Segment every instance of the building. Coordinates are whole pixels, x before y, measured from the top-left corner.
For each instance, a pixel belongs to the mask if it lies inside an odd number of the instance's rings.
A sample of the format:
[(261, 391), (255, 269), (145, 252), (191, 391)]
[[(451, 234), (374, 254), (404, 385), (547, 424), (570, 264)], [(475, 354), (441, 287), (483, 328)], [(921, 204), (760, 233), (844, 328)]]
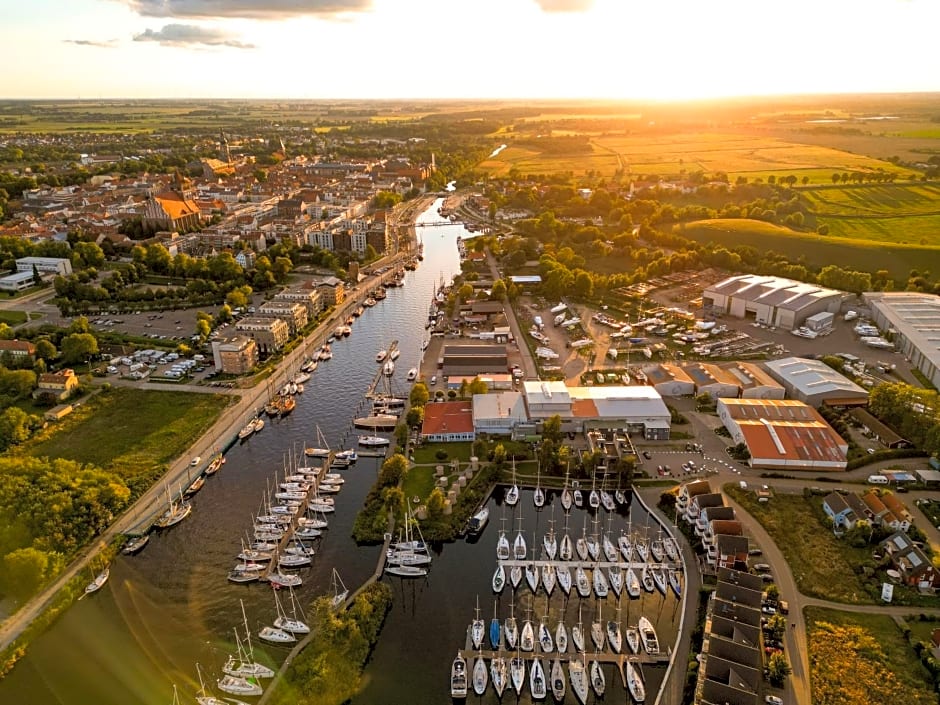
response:
[(752, 399), (785, 399), (785, 388), (769, 375), (766, 371), (756, 364), (747, 362), (735, 362), (720, 365), (726, 372), (737, 380), (739, 386), (741, 398)]
[(921, 549), (917, 547), (909, 536), (902, 532), (896, 532), (883, 541), (881, 545), (893, 566), (901, 575), (901, 579), (905, 585), (921, 589), (935, 589), (940, 586), (940, 571), (934, 567), (930, 559)]
[(654, 364), (642, 367), (644, 373), (647, 377), (648, 381), (659, 394), (672, 397), (681, 396), (692, 396), (695, 392), (695, 383), (683, 367), (667, 363)]
[(815, 407), (825, 404), (832, 406), (844, 406), (867, 405), (869, 392), (819, 360), (794, 357), (788, 357), (763, 363), (770, 375), (783, 385), (789, 397)]
[(28, 289), (36, 284), (34, 272), (29, 271), (21, 271), (0, 277), (0, 291), (18, 292)]
[(79, 388), (79, 380), (72, 369), (64, 369), (55, 373), (46, 373), (39, 375), (37, 388), (33, 393), (33, 397), (37, 399), (50, 398), (60, 402), (72, 395)]
[(523, 387), (530, 421), (537, 424), (557, 414), (562, 419), (562, 430), (568, 432), (583, 432), (591, 430), (619, 430), (630, 433), (638, 433), (648, 440), (669, 440), (671, 415), (662, 398), (652, 386), (614, 386), (568, 387), (562, 381), (525, 381)]
[(492, 394), (477, 394), (473, 396), (472, 403), (473, 427), (475, 434), (504, 435), (511, 435), (516, 427), (527, 422), (528, 418), (524, 398), (520, 392), (512, 391), (506, 391)]
[(0, 340), (0, 356), (7, 354), (15, 358), (19, 358), (32, 357), (35, 353), (35, 348), (34, 344), (28, 341), (14, 340)]
[(711, 493), (711, 488), (708, 480), (697, 480), (680, 485), (677, 494), (676, 504), (677, 514), (677, 519), (680, 517), (689, 521), (687, 513), (691, 500), (698, 495), (702, 494)]
[(247, 317), (240, 320), (236, 323), (236, 331), (254, 340), (260, 354), (268, 355), (281, 349), (290, 337), (289, 327), (286, 322), (278, 318)]
[(728, 314), (740, 318), (752, 319), (757, 322), (790, 330), (800, 327), (809, 316), (825, 311), (834, 313), (839, 311), (844, 293), (838, 291), (778, 277), (745, 274), (730, 277), (704, 290), (702, 299), (707, 312)]
[(335, 277), (328, 277), (315, 283), (316, 289), (320, 296), (323, 303), (324, 308), (335, 306), (341, 303), (345, 300), (345, 291), (343, 282), (339, 279)]
[(258, 347), (254, 339), (246, 336), (236, 336), (224, 341), (213, 341), (212, 348), (215, 366), (216, 370), (229, 374), (241, 375), (249, 373), (258, 362)]
[(18, 272), (27, 272), (32, 273), (37, 270), (40, 274), (50, 274), (66, 276), (72, 274), (73, 270), (70, 260), (66, 258), (40, 257), (24, 257), (15, 260), (16, 264), (16, 268)]
[(842, 470), (846, 469), (848, 445), (825, 421), (816, 410), (800, 401), (791, 400), (739, 399), (719, 399), (717, 407), (718, 415), (736, 443), (745, 443), (750, 454), (750, 465), (756, 468), (802, 470)]
[(469, 401), (434, 402), (426, 405), (421, 434), (422, 440), (430, 442), (448, 442), (471, 441), (475, 440), (472, 405)]
[(894, 331), (894, 346), (918, 369), (926, 376), (935, 387), (940, 387), (940, 345), (936, 333), (940, 323), (940, 296), (910, 292), (870, 292), (862, 295), (871, 311), (871, 317), (876, 326), (883, 331)]
[(312, 320), (323, 310), (323, 300), (320, 293), (315, 289), (299, 287), (295, 288), (284, 289), (273, 297), (272, 301), (282, 301), (298, 303), (302, 304), (307, 309), (308, 321)]
[(862, 425), (862, 431), (870, 434), (887, 448), (896, 449), (912, 447), (912, 444), (882, 422), (864, 408), (853, 408), (849, 414)]
[(837, 533), (852, 529), (861, 517), (856, 512), (849, 504), (846, 500), (846, 495), (839, 492), (832, 492), (823, 499), (822, 506), (825, 513), (833, 521), (833, 530)]
[(716, 554), (715, 567), (719, 569), (724, 568), (739, 570), (747, 570), (749, 543), (748, 538), (742, 535), (719, 534), (715, 538)]
[(696, 395), (703, 394), (707, 395), (713, 399), (724, 398), (738, 398), (740, 391), (738, 379), (717, 365), (705, 363), (693, 363), (684, 367), (685, 371), (694, 382)]
[(456, 376), (468, 377), (472, 378), (482, 373), (507, 373), (509, 369), (508, 356), (506, 346), (499, 344), (449, 344), (443, 346), (442, 355), (438, 362), (438, 367), (442, 368), (442, 373), (445, 377)]
[(308, 323), (308, 313), (307, 309), (303, 304), (295, 302), (272, 300), (261, 305), (257, 310), (259, 317), (268, 317), (279, 318), (287, 323), (291, 335), (295, 335), (306, 327)]
[(199, 207), (193, 199), (189, 189), (181, 191), (167, 191), (151, 197), (145, 202), (144, 209), (143, 222), (149, 226), (168, 231), (183, 232), (193, 231), (200, 227), (201, 215)]

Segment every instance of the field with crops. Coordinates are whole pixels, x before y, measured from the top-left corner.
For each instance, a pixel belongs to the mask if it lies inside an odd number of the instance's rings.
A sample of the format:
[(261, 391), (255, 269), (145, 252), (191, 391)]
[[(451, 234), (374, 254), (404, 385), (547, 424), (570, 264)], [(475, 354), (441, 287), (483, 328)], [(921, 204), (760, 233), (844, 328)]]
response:
[(905, 282), (911, 269), (940, 272), (940, 247), (935, 247), (828, 236), (800, 232), (765, 222), (747, 219), (717, 219), (696, 221), (678, 227), (677, 233), (700, 242), (726, 246), (747, 245), (763, 251), (774, 251), (785, 255), (792, 260), (804, 259), (808, 265), (819, 268), (829, 264), (835, 264), (845, 268), (871, 272), (886, 270), (895, 281)]

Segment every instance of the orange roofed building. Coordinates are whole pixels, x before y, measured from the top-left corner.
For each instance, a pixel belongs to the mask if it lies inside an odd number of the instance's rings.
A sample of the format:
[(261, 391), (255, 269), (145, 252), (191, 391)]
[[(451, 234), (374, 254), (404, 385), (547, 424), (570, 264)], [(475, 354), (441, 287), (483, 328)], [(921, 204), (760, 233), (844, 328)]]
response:
[(189, 181), (177, 174), (175, 189), (160, 193), (146, 200), (143, 220), (145, 224), (169, 231), (188, 232), (199, 229), (201, 223), (200, 210), (194, 199), (194, 195)]
[(472, 409), (472, 403), (468, 401), (428, 403), (425, 407), (425, 413), (421, 435), (423, 440), (433, 442), (447, 442), (470, 441), (475, 440)]
[(735, 443), (745, 443), (751, 456), (750, 465), (755, 468), (774, 469), (839, 471), (846, 469), (848, 445), (825, 421), (816, 410), (800, 401), (761, 399), (720, 399), (717, 406), (719, 416)]

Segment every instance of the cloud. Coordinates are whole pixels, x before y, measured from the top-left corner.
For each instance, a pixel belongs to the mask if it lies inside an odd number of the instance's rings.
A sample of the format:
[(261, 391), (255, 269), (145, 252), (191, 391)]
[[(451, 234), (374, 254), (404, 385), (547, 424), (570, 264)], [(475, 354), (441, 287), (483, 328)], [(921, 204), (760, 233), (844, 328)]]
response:
[(99, 48), (116, 48), (118, 40), (114, 39), (102, 40), (72, 39), (67, 39), (62, 42), (75, 45)]
[(594, 0), (536, 0), (537, 3), (544, 12), (580, 12), (588, 10), (592, 7)]
[(373, 0), (125, 0), (133, 10), (144, 16), (157, 17), (192, 18), (223, 18), (266, 19), (273, 20), (301, 16), (329, 16), (352, 12), (363, 12), (371, 9)]
[(134, 41), (143, 42), (155, 42), (167, 46), (187, 46), (198, 45), (244, 49), (251, 49), (255, 46), (239, 41), (222, 31), (215, 29), (183, 24), (168, 24), (159, 30), (147, 29), (143, 32), (134, 36)]

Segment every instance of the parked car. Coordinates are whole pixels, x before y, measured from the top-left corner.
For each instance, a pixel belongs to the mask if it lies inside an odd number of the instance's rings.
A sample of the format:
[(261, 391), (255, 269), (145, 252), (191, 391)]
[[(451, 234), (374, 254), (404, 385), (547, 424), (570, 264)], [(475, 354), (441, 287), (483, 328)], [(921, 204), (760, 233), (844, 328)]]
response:
[(771, 565), (764, 563), (757, 563), (752, 566), (756, 571), (761, 572), (766, 572), (771, 570)]
[(763, 551), (759, 548), (753, 548), (748, 551), (748, 555), (753, 556), (761, 556)]
[(646, 459), (651, 459), (651, 455), (649, 451), (645, 450), (642, 453), (643, 457)]
[(765, 698), (765, 703), (768, 705), (783, 705), (783, 701), (780, 697), (772, 695), (767, 695)]

